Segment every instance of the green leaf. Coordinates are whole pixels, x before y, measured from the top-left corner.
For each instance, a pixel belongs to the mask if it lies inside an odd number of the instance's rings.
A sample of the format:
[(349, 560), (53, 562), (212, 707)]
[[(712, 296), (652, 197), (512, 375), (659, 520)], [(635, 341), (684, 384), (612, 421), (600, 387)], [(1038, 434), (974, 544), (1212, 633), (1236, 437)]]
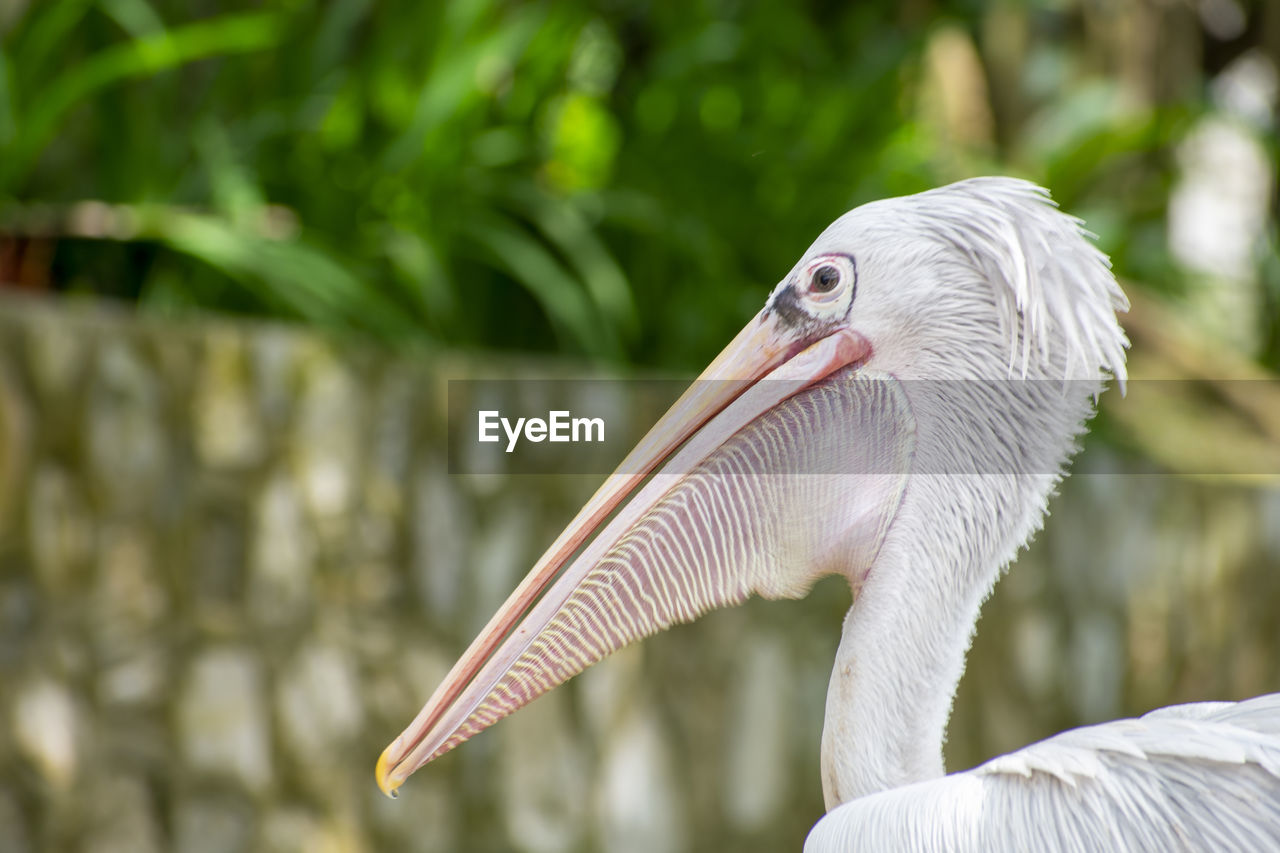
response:
[(562, 340), (589, 354), (600, 357), (616, 358), (621, 351), (610, 329), (599, 322), (580, 283), (570, 275), (548, 250), (506, 217), (496, 214), (480, 217), (464, 225), (464, 232), (490, 255), (492, 260), (530, 293), (539, 304)]
[(478, 87), (482, 66), (488, 63), (503, 63), (511, 67), (518, 61), (525, 43), (530, 39), (541, 20), (541, 10), (531, 7), (520, 7), (504, 18), (494, 31), (485, 34), (477, 41), (456, 43), (443, 38), (439, 44), (436, 58), (426, 79), (422, 84), (412, 117), (407, 127), (387, 148), (383, 158), (383, 169), (392, 172), (398, 172), (424, 152), (428, 137), (458, 115), (467, 101), (483, 94)]
[(0, 48), (0, 147), (7, 150), (14, 140), (17, 133), (14, 104), (15, 96), (14, 83), (11, 64), (8, 55)]
[(41, 91), (29, 93), (30, 111), (24, 118), (14, 152), (0, 166), (0, 189), (7, 187), (16, 175), (22, 174), (31, 159), (38, 156), (68, 112), (95, 92), (116, 82), (133, 77), (154, 75), (196, 60), (223, 54), (259, 51), (275, 46), (279, 39), (278, 19), (273, 13), (246, 13), (197, 22), (144, 38), (119, 44), (102, 50), (63, 73)]
[(244, 233), (218, 217), (173, 213), (154, 225), (163, 243), (215, 267), (271, 305), (313, 323), (333, 329), (356, 329), (398, 339), (410, 335), (416, 328), (400, 308), (354, 274), (343, 261), (317, 246), (298, 240), (272, 240)]
[(51, 55), (57, 55), (59, 46), (65, 44), (69, 33), (81, 20), (93, 4), (94, 0), (63, 0), (53, 3), (42, 3), (39, 12), (31, 12), (36, 16), (15, 46), (15, 67), (21, 69), (26, 80), (39, 80), (43, 75), (45, 62)]
[(552, 198), (528, 183), (513, 188), (512, 198), (527, 217), (566, 259), (585, 285), (586, 290), (603, 316), (629, 338), (638, 332), (638, 319), (632, 292), (626, 275), (575, 203)]
[(134, 38), (142, 38), (165, 30), (164, 23), (160, 17), (146, 0), (98, 0), (99, 7), (128, 34)]

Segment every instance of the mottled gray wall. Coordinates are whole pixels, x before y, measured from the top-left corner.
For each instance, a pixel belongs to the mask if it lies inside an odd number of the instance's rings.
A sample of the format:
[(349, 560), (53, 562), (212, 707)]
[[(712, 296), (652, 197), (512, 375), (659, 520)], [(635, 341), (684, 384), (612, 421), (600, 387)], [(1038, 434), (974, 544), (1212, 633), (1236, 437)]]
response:
[[(444, 379), (463, 375), (549, 375), (566, 367), (389, 353), (271, 326), (141, 320), (92, 303), (35, 303), (9, 298), (0, 303), (0, 851), (479, 850), (794, 850), (821, 811), (816, 754), (825, 685), (848, 592), (829, 580), (804, 602), (751, 602), (624, 651), (413, 777), (394, 803), (377, 793), (372, 768), (381, 748), (407, 723), (461, 649), (595, 485), (595, 477), (450, 477), (444, 462)], [(953, 721), (948, 757), (956, 768), (1064, 727), (1184, 699), (1239, 696), (1280, 688), (1280, 491), (1158, 477), (1091, 475), (1069, 480), (1041, 537), (987, 606)], [(1108, 450), (1092, 447), (1078, 468), (1103, 467)]]

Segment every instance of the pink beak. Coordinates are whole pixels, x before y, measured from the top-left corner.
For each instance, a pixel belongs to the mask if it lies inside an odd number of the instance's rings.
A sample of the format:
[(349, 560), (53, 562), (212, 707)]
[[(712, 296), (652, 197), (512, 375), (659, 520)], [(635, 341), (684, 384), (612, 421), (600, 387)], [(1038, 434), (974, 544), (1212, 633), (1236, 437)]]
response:
[[(742, 330), (642, 440), (564, 530), (468, 648), (412, 722), (383, 752), (376, 767), (377, 783), (391, 797), (411, 773), (623, 645), (711, 608), (746, 597), (731, 590), (706, 594), (697, 602), (672, 602), (667, 579), (657, 570), (628, 574), (625, 600), (630, 604), (605, 613), (572, 606), (585, 588), (624, 584), (605, 559), (641, 518), (696, 466), (744, 426), (779, 403), (843, 367), (867, 359), (871, 346), (859, 335), (844, 327), (816, 341), (797, 341), (778, 327), (777, 316), (762, 313)], [(635, 488), (687, 440), (685, 447), (629, 503), (566, 570), (566, 562)], [(569, 631), (566, 620), (577, 620)]]

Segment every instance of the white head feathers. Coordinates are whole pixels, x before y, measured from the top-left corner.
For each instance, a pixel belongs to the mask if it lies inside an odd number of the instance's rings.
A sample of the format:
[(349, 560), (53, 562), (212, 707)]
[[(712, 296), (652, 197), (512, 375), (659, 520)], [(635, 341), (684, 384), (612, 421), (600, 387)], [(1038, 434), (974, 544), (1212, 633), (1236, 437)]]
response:
[(1128, 309), (1129, 303), (1112, 274), (1108, 258), (1096, 248), (1080, 219), (1060, 211), (1046, 190), (1026, 181), (1001, 177), (985, 177), (963, 181), (912, 197), (919, 205), (919, 213), (933, 220), (937, 234), (965, 251), (976, 268), (997, 287), (1001, 326), (1010, 341), (1009, 374), (1020, 360), (1019, 372), (1025, 379), (1033, 347), (1044, 361), (1051, 358), (1051, 340), (1065, 340), (1068, 348), (1067, 369), (1070, 376), (1074, 364), (1089, 372), (1099, 366), (1109, 369), (1123, 389), (1127, 339), (1114, 314)]
[[(966, 375), (975, 378), (1041, 378), (1100, 379), (1107, 370), (1124, 386), (1126, 337), (1114, 314), (1129, 307), (1105, 257), (1093, 244), (1079, 219), (1059, 211), (1046, 191), (1026, 181), (998, 176), (966, 180), (920, 194), (868, 203), (838, 218), (814, 243), (796, 269), (817, 254), (836, 250), (850, 252), (858, 262), (858, 291), (850, 320), (886, 356), (880, 366), (908, 377), (931, 378)], [(965, 344), (966, 358), (957, 358), (956, 345)]]

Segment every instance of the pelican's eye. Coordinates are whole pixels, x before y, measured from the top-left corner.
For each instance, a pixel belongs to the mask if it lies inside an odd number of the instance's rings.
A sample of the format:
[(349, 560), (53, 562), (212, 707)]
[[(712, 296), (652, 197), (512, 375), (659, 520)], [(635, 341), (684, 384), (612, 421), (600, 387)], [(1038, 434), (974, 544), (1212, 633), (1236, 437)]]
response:
[(810, 262), (802, 279), (806, 282), (804, 294), (810, 302), (817, 305), (844, 304), (844, 297), (850, 293), (856, 282), (856, 268), (852, 257), (842, 253), (834, 253), (821, 256)]
[(817, 268), (812, 274), (809, 288), (811, 293), (828, 293), (838, 285), (840, 280), (840, 272), (833, 265), (824, 265)]

